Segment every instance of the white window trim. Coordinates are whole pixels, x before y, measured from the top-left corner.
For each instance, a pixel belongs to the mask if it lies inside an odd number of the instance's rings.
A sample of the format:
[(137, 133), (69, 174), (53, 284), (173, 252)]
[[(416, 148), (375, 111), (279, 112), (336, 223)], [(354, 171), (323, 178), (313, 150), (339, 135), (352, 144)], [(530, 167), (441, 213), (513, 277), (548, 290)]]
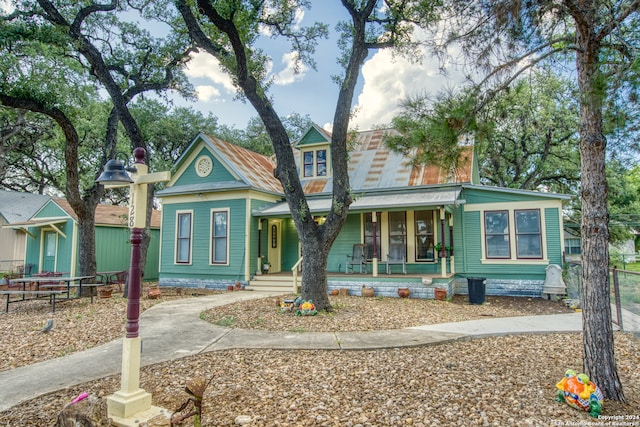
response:
[[(209, 264), (211, 266), (230, 266), (230, 228), (231, 221), (230, 208), (210, 208), (209, 223), (210, 228), (209, 237), (209, 254), (208, 252)], [(226, 263), (213, 262), (213, 236), (214, 230), (213, 219), (214, 213), (218, 213), (220, 212), (226, 212), (227, 216), (227, 230), (226, 259)]]
[[(177, 210), (175, 213), (175, 221), (174, 246), (174, 265), (192, 265), (193, 247), (194, 216), (193, 210)], [(190, 214), (191, 218), (190, 237), (189, 254), (189, 258), (187, 262), (178, 262), (178, 246), (177, 244), (178, 240), (179, 220), (179, 216), (182, 214)]]
[[(500, 203), (472, 204), (464, 205), (465, 212), (480, 212), (481, 254), (481, 263), (489, 265), (510, 264), (549, 265), (547, 242), (545, 216), (545, 210), (548, 208), (557, 208), (561, 213), (561, 203), (554, 201), (550, 202), (538, 201), (536, 202), (510, 202)], [(515, 222), (515, 211), (523, 210), (536, 209), (540, 211), (540, 220), (543, 258), (517, 258)], [(509, 221), (510, 258), (486, 258), (486, 240), (484, 218), (485, 211), (500, 211), (508, 211)]]
[[(305, 180), (314, 179), (324, 179), (328, 178), (332, 175), (331, 168), (331, 154), (330, 150), (328, 146), (320, 146), (322, 147), (317, 147), (305, 149), (301, 150), (300, 161), (300, 175), (301, 179)], [(322, 150), (326, 151), (326, 175), (321, 176), (317, 175), (317, 168), (318, 164), (317, 157), (317, 152)], [(313, 153), (313, 175), (305, 176), (304, 166), (305, 168), (304, 155), (309, 152)]]

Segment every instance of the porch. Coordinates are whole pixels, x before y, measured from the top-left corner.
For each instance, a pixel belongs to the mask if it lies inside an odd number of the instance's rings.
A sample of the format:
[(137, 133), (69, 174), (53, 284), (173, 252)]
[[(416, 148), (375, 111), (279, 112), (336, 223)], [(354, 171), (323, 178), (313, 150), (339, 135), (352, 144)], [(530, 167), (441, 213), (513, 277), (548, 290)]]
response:
[[(329, 293), (333, 290), (347, 289), (350, 295), (361, 295), (362, 286), (373, 287), (375, 296), (398, 297), (397, 288), (409, 288), (411, 298), (435, 299), (435, 288), (447, 289), (447, 296), (451, 297), (455, 292), (455, 274), (449, 274), (443, 278), (442, 273), (432, 274), (380, 274), (375, 277), (371, 274), (347, 273), (341, 273), (329, 272), (327, 277)], [(278, 291), (294, 291), (294, 274), (290, 271), (286, 272), (271, 273), (253, 276), (247, 286), (247, 290)], [(299, 288), (302, 279), (299, 275), (297, 279)]]

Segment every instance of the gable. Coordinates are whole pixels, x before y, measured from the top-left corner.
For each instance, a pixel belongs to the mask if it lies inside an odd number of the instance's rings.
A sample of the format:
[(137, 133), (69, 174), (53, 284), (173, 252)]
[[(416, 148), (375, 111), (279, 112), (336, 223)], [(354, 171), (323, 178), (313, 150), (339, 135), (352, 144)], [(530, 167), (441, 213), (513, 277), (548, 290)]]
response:
[(316, 125), (312, 125), (307, 131), (301, 139), (296, 143), (296, 147), (300, 148), (304, 146), (308, 146), (322, 144), (326, 144), (330, 143), (331, 139), (331, 134)]
[[(219, 159), (202, 141), (198, 146), (188, 157), (175, 174), (176, 178), (175, 181), (171, 182), (171, 186), (175, 186), (199, 184), (206, 182), (228, 182), (239, 181), (238, 177), (234, 176), (221, 159)], [(206, 167), (211, 167), (208, 172)], [(210, 161), (210, 165), (206, 164)]]
[(160, 195), (195, 193), (211, 191), (246, 189), (254, 189), (276, 193), (282, 193), (282, 188), (279, 182), (273, 175), (274, 165), (268, 157), (208, 135), (199, 134), (174, 165), (174, 171), (166, 189), (156, 193)]
[(33, 219), (52, 218), (56, 218), (67, 217), (74, 220), (76, 219), (53, 199), (44, 205), (33, 217)]

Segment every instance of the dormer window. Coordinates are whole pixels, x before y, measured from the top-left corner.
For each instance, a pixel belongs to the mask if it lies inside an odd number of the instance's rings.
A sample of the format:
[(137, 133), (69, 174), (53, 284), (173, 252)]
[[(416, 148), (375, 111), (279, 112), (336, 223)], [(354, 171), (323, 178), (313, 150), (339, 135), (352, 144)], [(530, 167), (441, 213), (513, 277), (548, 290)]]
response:
[(312, 151), (303, 151), (303, 176), (306, 178), (323, 177), (327, 176), (327, 149), (319, 149)]

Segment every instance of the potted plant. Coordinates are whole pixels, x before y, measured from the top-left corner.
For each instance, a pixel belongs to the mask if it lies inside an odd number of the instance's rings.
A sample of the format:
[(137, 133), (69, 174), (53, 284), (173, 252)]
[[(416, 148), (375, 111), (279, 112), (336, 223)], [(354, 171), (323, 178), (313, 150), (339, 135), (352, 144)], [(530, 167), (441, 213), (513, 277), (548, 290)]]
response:
[(443, 258), (447, 258), (450, 251), (450, 247), (445, 245), (443, 250), (443, 246), (441, 242), (438, 242), (434, 247), (434, 249), (438, 257)]
[(100, 298), (111, 298), (112, 294), (113, 288), (109, 286), (105, 286), (107, 287), (102, 287), (98, 289), (98, 294)]

